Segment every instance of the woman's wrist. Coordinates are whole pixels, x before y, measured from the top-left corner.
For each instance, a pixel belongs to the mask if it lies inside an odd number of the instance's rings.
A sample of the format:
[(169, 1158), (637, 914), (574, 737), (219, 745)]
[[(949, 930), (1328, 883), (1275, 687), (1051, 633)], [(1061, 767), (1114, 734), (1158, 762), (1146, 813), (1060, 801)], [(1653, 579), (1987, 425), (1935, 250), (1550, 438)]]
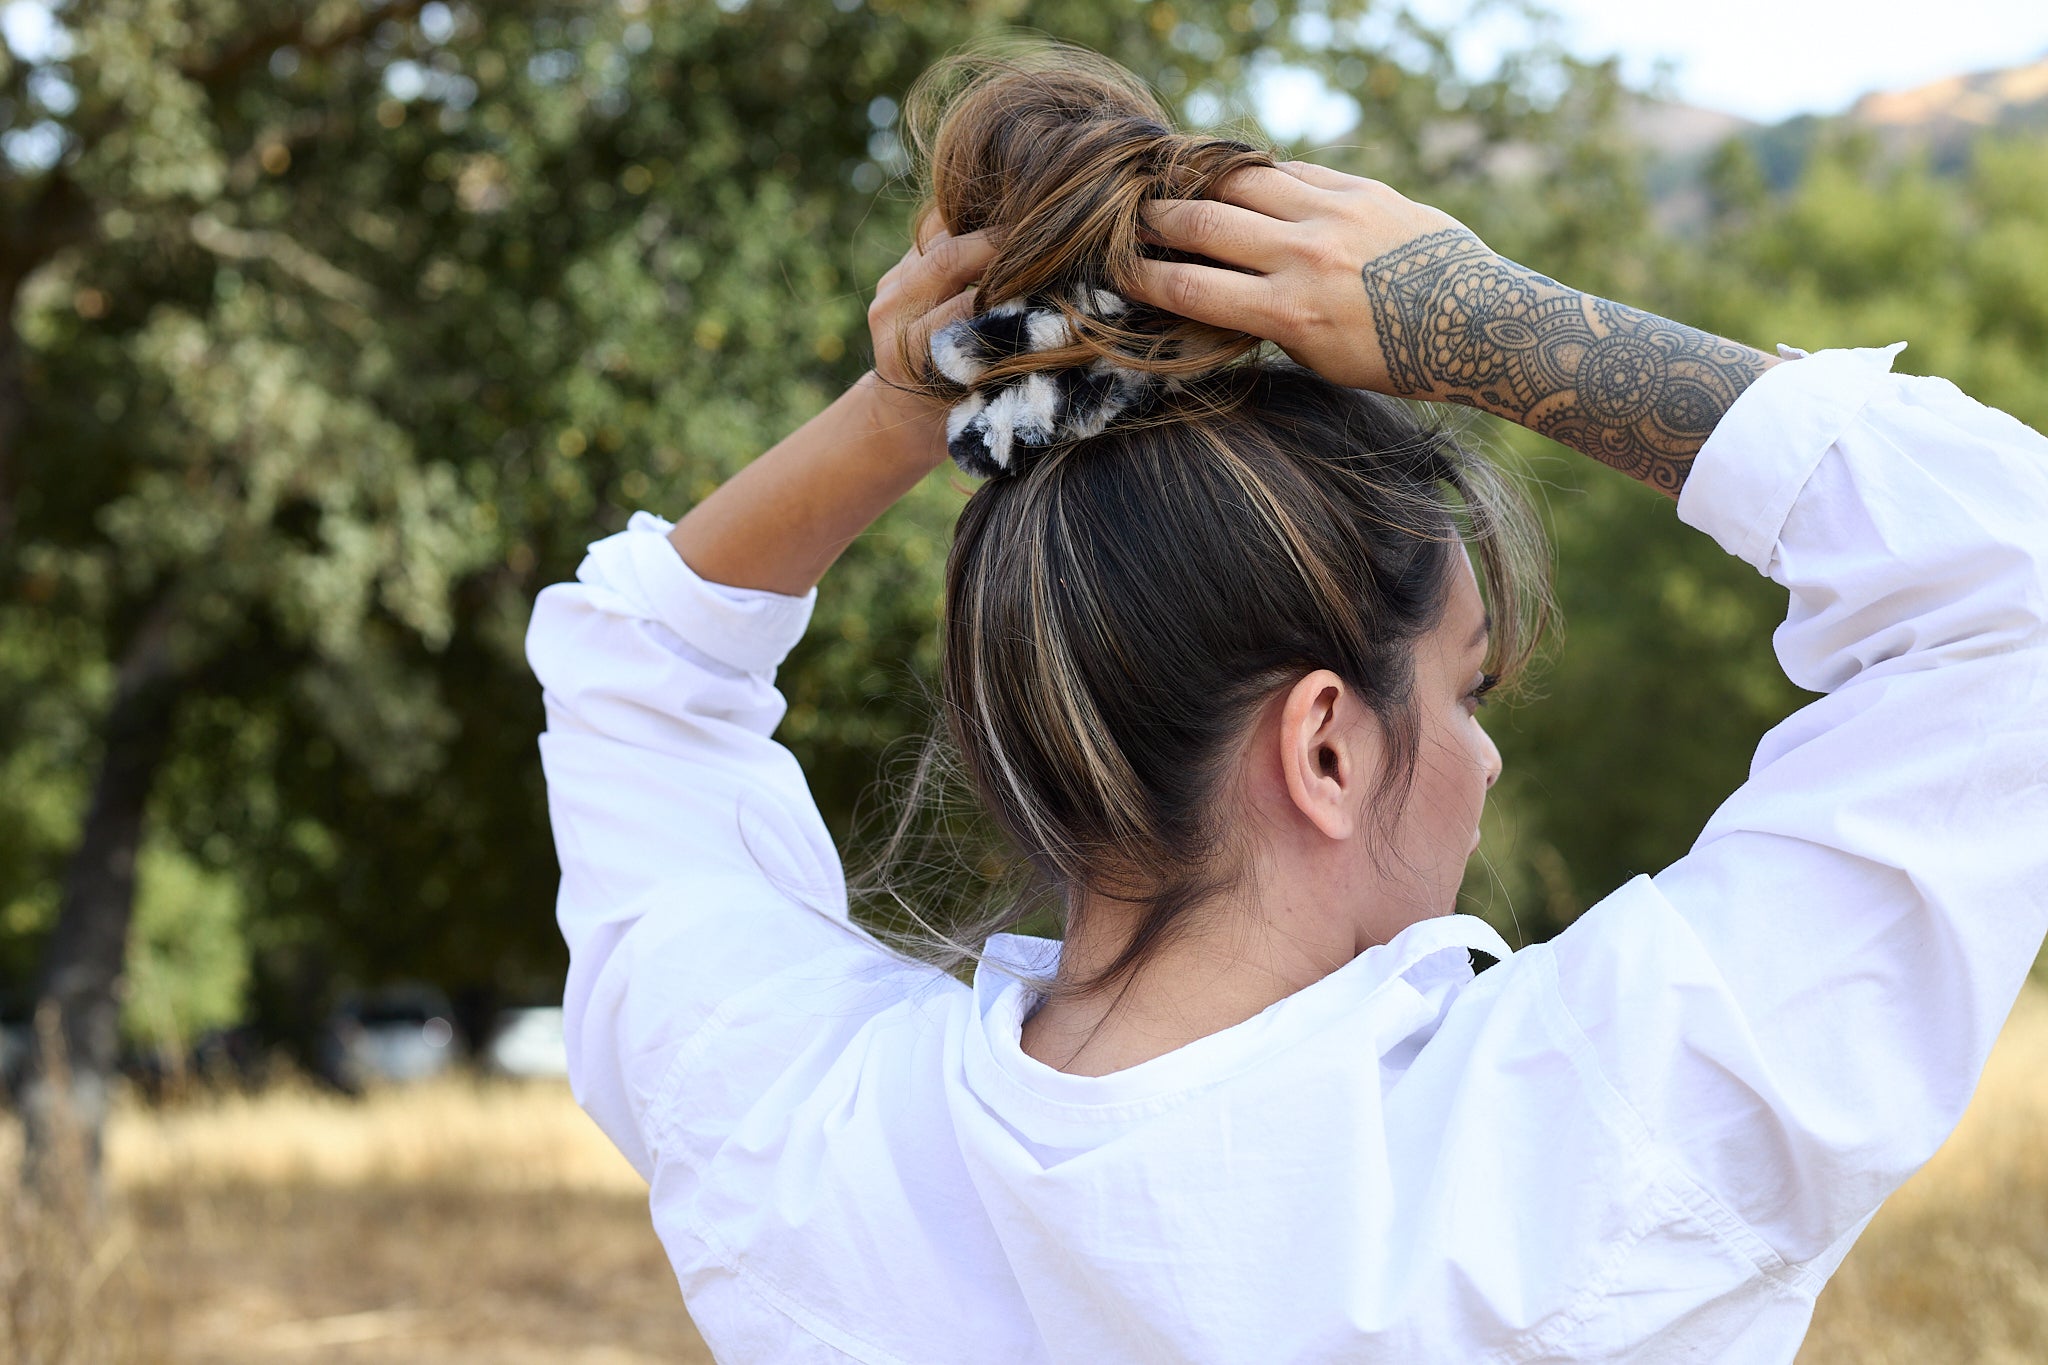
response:
[(945, 407), (927, 396), (891, 383), (872, 368), (851, 385), (847, 395), (856, 405), (859, 441), (867, 458), (926, 474), (945, 460)]
[(1392, 393), (1481, 408), (1533, 429), (1676, 497), (1694, 457), (1733, 401), (1777, 359), (1759, 351), (1622, 304), (1580, 292), (1498, 255), (1462, 228), (1425, 234), (1365, 264), (1362, 276)]
[(870, 371), (822, 411), (732, 477), (679, 521), (668, 538), (687, 563), (708, 582), (799, 595), (813, 586), (847, 545), (944, 458), (944, 411), (929, 401), (891, 387)]

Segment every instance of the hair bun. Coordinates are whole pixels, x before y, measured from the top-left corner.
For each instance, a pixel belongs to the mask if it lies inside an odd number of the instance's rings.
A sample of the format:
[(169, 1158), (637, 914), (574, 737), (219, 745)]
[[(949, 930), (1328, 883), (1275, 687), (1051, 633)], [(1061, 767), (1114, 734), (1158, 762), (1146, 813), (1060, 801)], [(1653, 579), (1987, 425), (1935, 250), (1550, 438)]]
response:
[(1015, 471), (1018, 452), (1093, 435), (1151, 395), (1239, 360), (1259, 347), (1258, 338), (1126, 301), (1138, 287), (1142, 260), (1163, 253), (1141, 242), (1142, 208), (1149, 200), (1201, 198), (1236, 169), (1275, 164), (1267, 152), (1231, 139), (1181, 131), (1142, 81), (1107, 58), (1065, 44), (1032, 40), (991, 42), (942, 62), (923, 75), (904, 102), (903, 131), (920, 167), (927, 206), (954, 236), (989, 229), (999, 245), (980, 280), (976, 306), (985, 311), (932, 337), (929, 358), (906, 352), (904, 370), (919, 374), (929, 392), (955, 404), (948, 430), (950, 453), (963, 469), (982, 477)]
[(941, 375), (971, 392), (951, 409), (947, 426), (948, 454), (968, 474), (987, 479), (1015, 471), (1020, 462), (1019, 447), (1041, 448), (1100, 434), (1114, 418), (1138, 406), (1154, 392), (1177, 384), (1173, 377), (1151, 374), (1100, 356), (1086, 365), (1015, 373), (983, 387), (982, 381), (991, 366), (1033, 353), (1065, 350), (1079, 342), (1073, 315), (1105, 322), (1127, 314), (1129, 303), (1110, 290), (1082, 288), (1062, 300), (1009, 300), (977, 316), (949, 324), (931, 337), (932, 359)]

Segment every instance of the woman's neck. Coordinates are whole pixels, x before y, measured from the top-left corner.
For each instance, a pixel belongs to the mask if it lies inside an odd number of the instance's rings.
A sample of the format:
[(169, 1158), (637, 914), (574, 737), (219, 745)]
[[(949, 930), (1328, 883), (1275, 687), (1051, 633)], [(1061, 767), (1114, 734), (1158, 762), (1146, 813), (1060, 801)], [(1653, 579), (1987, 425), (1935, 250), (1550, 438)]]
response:
[[(1054, 995), (1025, 1021), (1021, 1043), (1026, 1054), (1059, 1070), (1082, 1075), (1103, 1075), (1131, 1067), (1243, 1022), (1349, 962), (1363, 948), (1354, 925), (1330, 911), (1330, 905), (1282, 895), (1260, 906), (1236, 904), (1233, 896), (1188, 911), (1187, 928), (1160, 944), (1128, 979), (1086, 992)], [(1134, 911), (1126, 905), (1084, 898), (1069, 918), (1070, 930), (1061, 954), (1060, 982), (1090, 982), (1108, 968), (1127, 942)]]

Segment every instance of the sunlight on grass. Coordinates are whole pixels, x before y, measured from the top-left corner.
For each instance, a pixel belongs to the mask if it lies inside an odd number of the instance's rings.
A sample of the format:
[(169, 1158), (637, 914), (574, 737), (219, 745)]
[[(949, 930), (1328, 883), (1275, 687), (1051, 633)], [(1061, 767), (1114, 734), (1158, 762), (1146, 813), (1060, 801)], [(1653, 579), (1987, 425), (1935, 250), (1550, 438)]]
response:
[(405, 1088), (380, 1089), (359, 1100), (294, 1086), (251, 1096), (212, 1096), (156, 1112), (132, 1106), (120, 1111), (108, 1134), (108, 1170), (117, 1189), (163, 1186), (176, 1182), (348, 1185), (450, 1181), (475, 1189), (553, 1189), (638, 1194), (645, 1184), (559, 1083), (487, 1081), (456, 1077)]

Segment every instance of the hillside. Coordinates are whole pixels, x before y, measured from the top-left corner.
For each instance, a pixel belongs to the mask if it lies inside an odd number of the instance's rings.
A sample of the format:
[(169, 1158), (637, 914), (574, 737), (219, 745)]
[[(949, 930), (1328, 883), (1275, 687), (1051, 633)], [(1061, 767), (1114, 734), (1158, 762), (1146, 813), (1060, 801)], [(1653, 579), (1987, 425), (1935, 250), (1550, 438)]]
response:
[(1937, 173), (1954, 173), (1964, 168), (1974, 139), (1986, 133), (2048, 132), (2048, 56), (2022, 66), (1955, 76), (1910, 89), (1866, 94), (1840, 115), (1802, 115), (1771, 125), (1760, 125), (1730, 114), (1644, 96), (1628, 121), (1652, 159), (1649, 179), (1660, 223), (1681, 231), (1702, 218), (1707, 205), (1699, 181), (1710, 156), (1731, 135), (1748, 141), (1769, 184), (1782, 190), (1796, 181), (1816, 143), (1854, 130), (1867, 134), (1889, 155), (1925, 154)]
[(2015, 68), (1953, 77), (1907, 91), (1869, 94), (1860, 99), (1845, 116), (1848, 120), (1879, 131), (1907, 137), (1935, 137), (1947, 133), (1969, 134), (1989, 128), (2048, 127), (2048, 56), (2039, 61)]

